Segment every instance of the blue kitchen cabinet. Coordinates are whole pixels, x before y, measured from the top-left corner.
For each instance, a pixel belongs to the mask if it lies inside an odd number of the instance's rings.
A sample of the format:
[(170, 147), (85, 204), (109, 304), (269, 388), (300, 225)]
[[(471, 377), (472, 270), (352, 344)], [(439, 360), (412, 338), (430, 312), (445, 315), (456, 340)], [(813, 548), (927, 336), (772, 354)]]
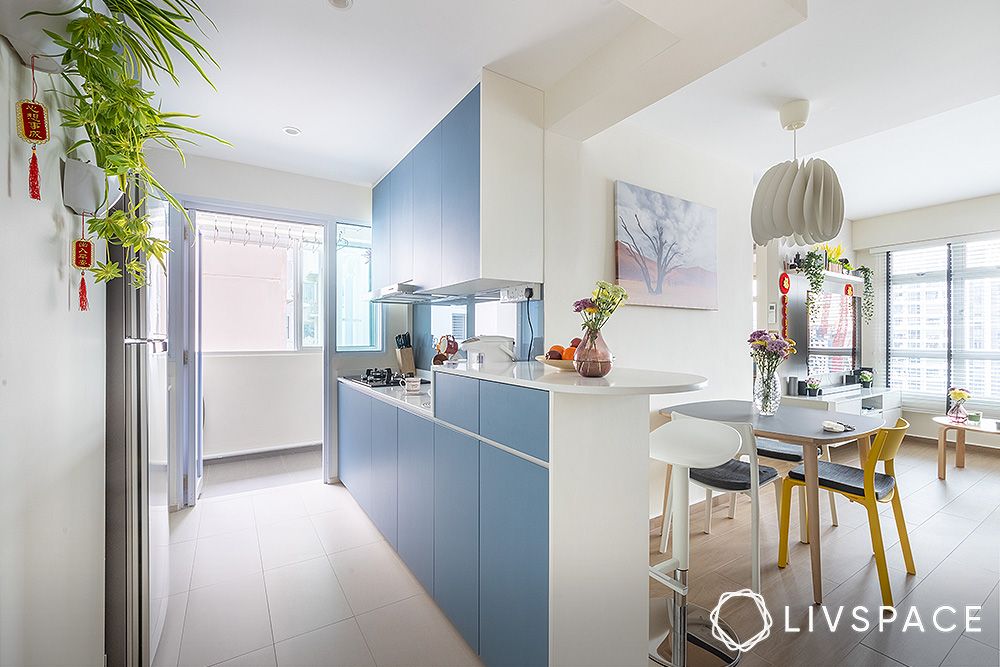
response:
[(479, 639), (479, 441), (440, 425), (435, 425), (434, 460), (434, 599), (473, 649), (478, 651)]
[(413, 201), (412, 208), (413, 230), (413, 283), (423, 288), (433, 288), (442, 285), (441, 261), (442, 256), (441, 201), (442, 194), (441, 145), (442, 130), (439, 123), (413, 150)]
[(412, 153), (402, 159), (390, 174), (391, 205), (390, 210), (390, 247), (389, 284), (411, 281), (413, 277), (413, 161)]
[(397, 408), (380, 400), (372, 400), (372, 449), (371, 518), (389, 543), (395, 546), (397, 539)]
[(478, 278), (480, 271), (480, 87), (477, 85), (442, 121), (441, 180), (442, 185), (441, 204), (441, 227), (442, 241), (448, 252), (442, 257), (442, 284), (451, 285)]
[(548, 439), (549, 421), (549, 393), (541, 390), (482, 380), (479, 386), (479, 433), (482, 437), (507, 446), (547, 462), (549, 455)]
[(433, 381), (434, 393), (435, 416), (439, 419), (470, 432), (479, 434), (479, 422), (480, 404), (479, 393), (480, 383), (477, 379), (441, 372), (435, 372)]
[(372, 488), (372, 407), (373, 399), (358, 390), (339, 382), (338, 391), (338, 448), (339, 478), (362, 508), (371, 516)]
[(434, 593), (434, 422), (400, 409), (397, 416), (398, 438), (398, 486), (397, 551), (409, 568), (428, 592)]
[(378, 289), (389, 285), (390, 249), (391, 200), (390, 179), (387, 175), (372, 189), (372, 289)]
[(480, 443), (480, 546), (479, 597), (480, 613), (479, 654), (488, 667), (524, 667), (548, 664), (548, 470), (489, 445)]

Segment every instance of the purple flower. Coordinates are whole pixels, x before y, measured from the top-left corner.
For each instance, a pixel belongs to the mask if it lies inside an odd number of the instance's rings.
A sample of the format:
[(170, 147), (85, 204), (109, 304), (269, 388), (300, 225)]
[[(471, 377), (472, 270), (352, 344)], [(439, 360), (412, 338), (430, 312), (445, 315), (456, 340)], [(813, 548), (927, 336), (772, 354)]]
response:
[(778, 338), (774, 338), (769, 340), (766, 346), (766, 350), (770, 353), (778, 355), (784, 356), (788, 348), (788, 344), (782, 339)]
[(750, 334), (747, 342), (752, 343), (758, 340), (770, 337), (769, 334), (766, 330), (756, 330)]
[(589, 308), (595, 308), (596, 304), (594, 303), (593, 299), (589, 298), (585, 298), (574, 302), (573, 310), (578, 313), (583, 311)]

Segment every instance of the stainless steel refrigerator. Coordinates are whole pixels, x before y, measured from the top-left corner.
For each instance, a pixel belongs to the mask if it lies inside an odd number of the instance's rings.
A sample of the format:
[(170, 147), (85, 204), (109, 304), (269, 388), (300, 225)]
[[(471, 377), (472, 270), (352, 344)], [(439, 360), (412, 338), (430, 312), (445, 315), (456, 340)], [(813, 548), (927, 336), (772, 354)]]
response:
[[(166, 274), (155, 261), (147, 267), (149, 283), (138, 290), (129, 285), (127, 277), (107, 283), (106, 432), (106, 553), (105, 646), (108, 666), (149, 667), (156, 652), (169, 604), (169, 547), (168, 486)], [(113, 248), (109, 256), (124, 266), (120, 256)], [(153, 214), (154, 227), (160, 223)]]

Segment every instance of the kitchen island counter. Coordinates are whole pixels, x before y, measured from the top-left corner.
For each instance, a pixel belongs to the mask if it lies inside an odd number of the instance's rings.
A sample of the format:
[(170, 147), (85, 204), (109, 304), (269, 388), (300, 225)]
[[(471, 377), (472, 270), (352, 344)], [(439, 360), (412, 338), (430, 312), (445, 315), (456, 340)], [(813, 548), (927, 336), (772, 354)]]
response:
[(490, 363), (478, 364), (463, 362), (456, 367), (434, 366), (434, 372), (466, 376), (484, 380), (560, 393), (603, 395), (653, 395), (693, 391), (704, 388), (708, 380), (703, 376), (685, 373), (625, 368), (615, 368), (604, 378), (589, 378), (572, 371), (559, 371), (536, 361), (521, 361), (510, 363)]

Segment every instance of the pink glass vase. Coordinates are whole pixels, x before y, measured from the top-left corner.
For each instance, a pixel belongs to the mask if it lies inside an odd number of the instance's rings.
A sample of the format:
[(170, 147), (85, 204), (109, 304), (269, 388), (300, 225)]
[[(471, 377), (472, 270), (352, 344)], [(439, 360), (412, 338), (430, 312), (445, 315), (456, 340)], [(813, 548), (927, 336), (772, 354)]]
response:
[(952, 423), (963, 424), (967, 422), (968, 416), (966, 409), (964, 407), (964, 400), (955, 401), (951, 408), (948, 410), (947, 415)]
[(613, 357), (602, 335), (600, 330), (593, 331), (585, 329), (582, 340), (576, 351), (574, 358), (574, 368), (581, 375), (587, 377), (602, 377), (608, 374), (612, 368)]

